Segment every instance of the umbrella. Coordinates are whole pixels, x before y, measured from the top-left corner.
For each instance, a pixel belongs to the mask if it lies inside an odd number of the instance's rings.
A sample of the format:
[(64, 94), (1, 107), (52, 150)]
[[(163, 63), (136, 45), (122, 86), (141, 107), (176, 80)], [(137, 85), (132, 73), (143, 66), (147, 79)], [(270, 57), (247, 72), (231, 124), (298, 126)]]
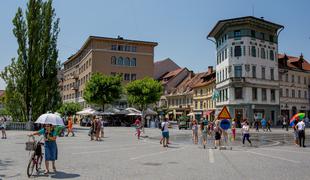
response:
[(305, 113), (298, 113), (294, 115), (290, 120), (290, 126), (293, 126), (295, 121), (297, 118), (302, 119), (305, 117)]
[(62, 119), (59, 115), (51, 113), (45, 113), (47, 114), (42, 114), (35, 122), (35, 123), (42, 124), (50, 124), (55, 125), (64, 126), (63, 120)]
[(143, 113), (146, 115), (157, 115), (158, 113), (153, 110), (150, 109), (150, 108), (146, 108), (148, 109)]
[(76, 114), (81, 115), (86, 115), (84, 116), (91, 115), (97, 115), (101, 114), (97, 111), (91, 108), (86, 108), (88, 109), (85, 109), (76, 113)]

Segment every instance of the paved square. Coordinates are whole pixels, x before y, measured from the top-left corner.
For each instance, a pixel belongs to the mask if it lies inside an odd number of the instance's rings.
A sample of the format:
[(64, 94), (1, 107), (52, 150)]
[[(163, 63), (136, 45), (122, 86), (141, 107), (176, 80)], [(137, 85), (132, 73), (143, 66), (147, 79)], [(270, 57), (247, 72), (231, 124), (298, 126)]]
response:
[[(146, 129), (146, 133), (149, 137), (138, 141), (134, 135), (134, 128), (114, 127), (106, 127), (105, 132), (106, 138), (100, 142), (91, 141), (87, 134), (89, 129), (83, 128), (77, 128), (77, 137), (62, 137), (57, 139), (59, 151), (58, 161), (56, 161), (58, 172), (45, 177), (42, 172), (37, 176), (30, 179), (92, 179), (97, 180), (106, 179), (110, 180), (115, 179), (149, 180), (168, 179), (186, 180), (193, 179), (234, 179), (238, 180), (245, 179), (279, 179), (283, 180), (300, 179), (309, 180), (310, 174), (309, 168), (310, 162), (310, 148), (302, 148), (296, 147), (290, 144), (292, 137), (292, 132), (287, 133), (280, 130), (276, 130), (271, 134), (265, 133), (253, 134), (254, 147), (242, 147), (239, 140), (232, 145), (232, 150), (203, 149), (200, 145), (192, 145), (190, 135), (191, 131), (185, 130), (171, 130), (172, 142), (169, 148), (163, 148), (159, 143), (160, 129)], [(29, 154), (25, 149), (26, 135), (30, 132), (24, 131), (7, 131), (8, 139), (0, 141), (0, 179), (27, 179), (26, 170)]]

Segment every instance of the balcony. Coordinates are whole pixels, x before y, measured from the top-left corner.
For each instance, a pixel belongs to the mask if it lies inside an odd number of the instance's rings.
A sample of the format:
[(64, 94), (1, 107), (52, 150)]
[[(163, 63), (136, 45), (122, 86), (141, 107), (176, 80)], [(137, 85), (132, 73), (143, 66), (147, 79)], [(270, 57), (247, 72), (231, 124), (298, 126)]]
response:
[(71, 90), (73, 90), (77, 91), (79, 89), (77, 85), (75, 85), (71, 87)]
[(79, 77), (78, 73), (73, 73), (73, 76), (72, 74), (71, 79), (78, 79)]
[(246, 78), (242, 77), (232, 77), (230, 78), (232, 82), (244, 82), (245, 80), (244, 79)]

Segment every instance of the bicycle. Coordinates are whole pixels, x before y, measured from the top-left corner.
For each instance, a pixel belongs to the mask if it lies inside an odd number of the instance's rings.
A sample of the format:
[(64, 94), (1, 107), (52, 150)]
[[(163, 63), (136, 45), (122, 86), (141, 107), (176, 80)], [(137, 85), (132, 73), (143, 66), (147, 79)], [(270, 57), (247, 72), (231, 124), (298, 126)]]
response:
[(34, 136), (31, 136), (33, 140), (34, 141), (30, 141), (26, 142), (26, 150), (31, 152), (32, 151), (33, 151), (27, 167), (27, 172), (28, 178), (32, 176), (33, 175), (34, 167), (36, 168), (36, 172), (38, 173), (41, 168), (42, 160), (43, 160), (42, 145), (44, 145), (45, 144), (41, 142), (43, 138), (42, 138), (38, 141), (35, 140)]

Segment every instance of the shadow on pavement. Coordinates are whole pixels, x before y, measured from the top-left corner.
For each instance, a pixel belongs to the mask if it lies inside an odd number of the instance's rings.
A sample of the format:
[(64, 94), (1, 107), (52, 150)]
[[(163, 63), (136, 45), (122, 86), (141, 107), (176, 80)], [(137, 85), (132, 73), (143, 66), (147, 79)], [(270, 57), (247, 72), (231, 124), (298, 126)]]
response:
[(5, 174), (1, 174), (1, 171), (8, 169), (6, 168), (13, 165), (13, 161), (9, 159), (1, 160), (0, 158), (0, 179), (3, 178), (7, 177), (6, 176)]
[(63, 179), (76, 178), (81, 176), (78, 174), (73, 174), (60, 171), (58, 171), (53, 175), (51, 175), (51, 178), (59, 179)]

